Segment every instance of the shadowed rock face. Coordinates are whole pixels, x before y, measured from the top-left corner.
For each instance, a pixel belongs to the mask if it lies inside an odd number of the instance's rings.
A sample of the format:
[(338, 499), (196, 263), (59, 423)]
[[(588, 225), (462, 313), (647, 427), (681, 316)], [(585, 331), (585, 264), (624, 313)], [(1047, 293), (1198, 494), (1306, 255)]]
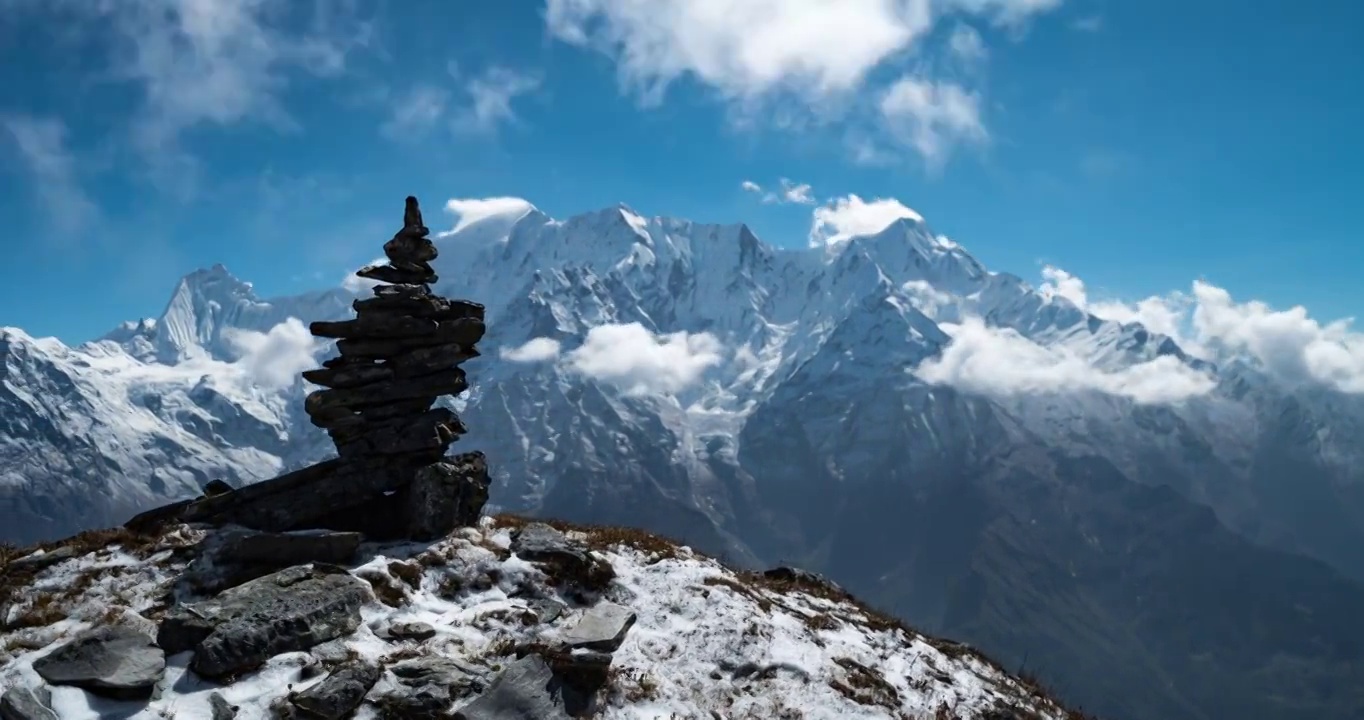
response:
[(357, 531), (370, 538), (432, 540), (476, 521), (488, 496), (489, 479), (484, 455), (477, 452), (446, 458), (449, 446), (467, 430), (454, 410), (432, 407), (440, 397), (459, 395), (469, 386), (460, 364), (479, 355), (475, 345), (485, 333), (483, 305), (435, 296), (428, 285), (437, 278), (429, 263), (439, 254), (423, 223), (417, 198), (407, 197), (403, 228), (383, 247), (389, 263), (362, 268), (356, 275), (378, 281), (372, 298), (355, 300), (355, 319), (311, 323), (310, 330), (317, 337), (337, 340), (338, 356), (302, 376), (322, 388), (309, 394), (303, 406), (313, 424), (328, 431), (340, 457), (234, 491), (220, 489), (208, 496), (142, 513), (127, 524), (141, 530), (174, 521), (232, 524), (267, 532), (319, 529)]

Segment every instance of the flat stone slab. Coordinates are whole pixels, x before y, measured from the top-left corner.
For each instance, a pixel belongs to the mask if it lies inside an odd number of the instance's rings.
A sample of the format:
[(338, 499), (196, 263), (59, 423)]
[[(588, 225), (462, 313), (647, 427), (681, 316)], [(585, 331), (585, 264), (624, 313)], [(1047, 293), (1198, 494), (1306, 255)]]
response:
[(194, 650), (190, 668), (203, 677), (219, 678), (253, 670), (274, 656), (285, 652), (304, 651), (329, 640), (353, 633), (361, 624), (360, 609), (373, 595), (367, 583), (344, 571), (307, 566), (289, 568), (230, 589), (208, 601), (174, 607), (167, 612), (159, 628), (157, 643), (168, 653)]
[(94, 694), (117, 699), (139, 699), (149, 697), (154, 687), (163, 677), (166, 665), (165, 654), (148, 635), (129, 627), (120, 625), (105, 625), (85, 632), (32, 663), (34, 671), (50, 685), (78, 687)]
[(562, 639), (567, 646), (575, 649), (580, 648), (605, 652), (613, 652), (620, 647), (637, 618), (636, 613), (628, 608), (614, 603), (602, 602), (588, 609), (573, 628), (563, 634)]
[(453, 713), (456, 720), (566, 720), (570, 717), (564, 708), (561, 700), (551, 686), (554, 681), (553, 671), (538, 655), (528, 655), (508, 666), (489, 686), (486, 692)]

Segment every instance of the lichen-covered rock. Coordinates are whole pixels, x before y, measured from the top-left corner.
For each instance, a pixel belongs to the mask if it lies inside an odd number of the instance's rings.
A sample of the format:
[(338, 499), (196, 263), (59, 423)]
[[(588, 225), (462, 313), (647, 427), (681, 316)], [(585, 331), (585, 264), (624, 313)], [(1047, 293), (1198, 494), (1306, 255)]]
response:
[(301, 566), (280, 571), (228, 590), (211, 600), (174, 607), (166, 613), (159, 628), (157, 643), (170, 654), (194, 649), (190, 668), (204, 677), (216, 678), (253, 670), (273, 656), (286, 652), (307, 650), (323, 642), (354, 632), (360, 624), (360, 607), (373, 596), (367, 584), (349, 573), (316, 566)]

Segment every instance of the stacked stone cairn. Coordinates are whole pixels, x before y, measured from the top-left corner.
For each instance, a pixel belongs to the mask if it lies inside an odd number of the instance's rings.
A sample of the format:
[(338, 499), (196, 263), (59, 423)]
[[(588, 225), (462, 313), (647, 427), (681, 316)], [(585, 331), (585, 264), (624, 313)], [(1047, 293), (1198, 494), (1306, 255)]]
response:
[(416, 198), (408, 197), (404, 228), (383, 246), (390, 263), (361, 268), (356, 275), (378, 281), (373, 297), (354, 301), (355, 319), (312, 323), (309, 330), (317, 337), (336, 339), (339, 356), (323, 363), (323, 368), (302, 373), (305, 379), (326, 389), (309, 394), (304, 407), (314, 424), (327, 430), (343, 459), (391, 461), (422, 466), (443, 459), (450, 444), (467, 430), (453, 410), (431, 407), (440, 396), (461, 394), (468, 387), (461, 363), (478, 355), (473, 345), (484, 335), (484, 307), (475, 303), (449, 300), (433, 294), (428, 286), (438, 278), (429, 262), (437, 257), (437, 248), (427, 237)]
[(324, 388), (307, 395), (304, 408), (313, 423), (329, 432), (340, 457), (267, 481), (154, 510), (132, 519), (130, 528), (174, 521), (231, 524), (266, 532), (322, 529), (359, 532), (373, 539), (431, 540), (475, 523), (487, 498), (488, 478), (484, 456), (477, 452), (446, 457), (449, 446), (467, 430), (454, 411), (433, 405), (440, 397), (458, 395), (469, 387), (460, 364), (479, 355), (475, 345), (485, 333), (484, 308), (479, 304), (440, 297), (429, 288), (438, 278), (430, 263), (437, 255), (415, 197), (407, 197), (403, 228), (383, 246), (388, 262), (361, 268), (356, 275), (378, 282), (371, 297), (354, 300), (354, 319), (311, 323), (310, 330), (317, 337), (336, 340), (338, 356), (323, 363), (323, 367), (302, 373), (305, 379)]

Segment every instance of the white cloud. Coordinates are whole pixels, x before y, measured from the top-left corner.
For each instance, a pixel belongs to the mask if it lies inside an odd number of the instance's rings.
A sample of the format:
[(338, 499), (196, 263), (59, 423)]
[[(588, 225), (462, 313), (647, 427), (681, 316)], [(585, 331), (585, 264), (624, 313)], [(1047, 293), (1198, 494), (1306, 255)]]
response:
[(314, 355), (319, 345), (303, 323), (296, 318), (289, 318), (264, 333), (237, 329), (224, 330), (224, 338), (238, 355), (234, 365), (246, 374), (251, 382), (266, 388), (277, 389), (290, 386), (297, 380), (302, 372), (314, 366), (316, 362)]
[(1129, 398), (1139, 403), (1172, 403), (1207, 393), (1216, 385), (1212, 378), (1187, 366), (1174, 357), (1166, 356), (1115, 371), (1104, 371), (1096, 368), (1085, 359), (1063, 348), (1039, 346), (1013, 330), (989, 327), (978, 318), (969, 318), (959, 325), (941, 324), (952, 340), (939, 356), (923, 361), (914, 372), (926, 382), (951, 385), (973, 392), (998, 396), (1023, 394), (1095, 391)]
[(949, 39), (948, 45), (951, 52), (956, 58), (967, 64), (976, 64), (986, 60), (988, 53), (984, 41), (979, 32), (969, 25), (960, 22), (954, 29)]
[(41, 118), (25, 115), (0, 116), (0, 126), (8, 132), (33, 181), (34, 190), (47, 212), (47, 220), (54, 229), (69, 234), (83, 229), (97, 216), (97, 208), (84, 191), (77, 176), (76, 161), (67, 144), (67, 128), (61, 120), (50, 118)]
[(812, 186), (807, 183), (798, 183), (784, 177), (779, 179), (779, 190), (764, 192), (762, 186), (754, 182), (747, 180), (743, 181), (740, 187), (745, 191), (761, 195), (761, 201), (765, 204), (795, 204), (812, 205), (816, 202), (812, 194)]
[(809, 235), (809, 242), (812, 247), (835, 245), (855, 236), (879, 233), (897, 220), (906, 218), (919, 222), (923, 222), (923, 217), (894, 198), (877, 198), (866, 202), (855, 193), (844, 197), (834, 199), (831, 203), (815, 208), (812, 214), (812, 225)]
[(317, 77), (337, 75), (344, 67), (349, 53), (369, 42), (369, 26), (349, 12), (350, 5), (323, 1), (289, 3), (278, 0), (147, 0), (140, 2), (91, 2), (73, 1), (33, 5), (48, 10), (71, 10), (81, 22), (71, 25), (66, 14), (61, 15), (78, 37), (93, 39), (90, 48), (109, 50), (108, 66), (113, 77), (139, 86), (142, 102), (134, 121), (133, 141), (151, 164), (155, 176), (181, 190), (190, 186), (184, 172), (194, 168), (194, 160), (180, 149), (179, 138), (184, 131), (200, 125), (227, 126), (253, 120), (286, 130), (297, 127), (282, 98), (294, 73)]
[(1197, 335), (1205, 344), (1226, 354), (1250, 356), (1269, 372), (1288, 382), (1319, 382), (1344, 392), (1364, 393), (1364, 334), (1352, 330), (1352, 319), (1343, 319), (1323, 325), (1310, 317), (1302, 305), (1277, 312), (1261, 301), (1234, 302), (1228, 291), (1198, 280), (1193, 286), (1192, 324)]
[(941, 82), (906, 76), (893, 83), (880, 98), (879, 110), (889, 135), (918, 151), (930, 169), (940, 168), (957, 145), (964, 143), (984, 143), (990, 138), (981, 118), (981, 96), (952, 82)]
[(450, 233), (456, 232), (476, 222), (496, 216), (508, 216), (519, 217), (536, 208), (528, 201), (521, 198), (501, 196), (484, 198), (453, 198), (446, 201), (445, 210), (458, 218), (456, 224)]
[(522, 345), (514, 348), (502, 348), (499, 352), (500, 357), (512, 362), (523, 363), (532, 363), (549, 361), (559, 357), (561, 346), (560, 342), (551, 338), (533, 338)]
[(546, 20), (550, 33), (563, 41), (596, 49), (617, 61), (621, 82), (647, 102), (659, 102), (670, 83), (688, 74), (730, 99), (751, 100), (776, 91), (792, 93), (810, 102), (858, 89), (869, 70), (906, 49), (932, 26), (929, 0), (755, 0), (739, 3), (722, 0), (548, 0)]
[(1190, 293), (1173, 292), (1163, 296), (1152, 296), (1133, 303), (1111, 300), (1092, 300), (1081, 280), (1059, 268), (1044, 267), (1041, 292), (1062, 295), (1095, 316), (1124, 323), (1137, 322), (1153, 332), (1173, 337), (1187, 353), (1217, 362), (1241, 359), (1250, 361), (1278, 379), (1291, 384), (1315, 383), (1348, 393), (1364, 393), (1364, 333), (1353, 330), (1351, 318), (1323, 324), (1311, 317), (1302, 305), (1278, 311), (1261, 301), (1236, 302), (1228, 291), (1202, 280), (1194, 282)]
[(491, 67), (480, 75), (468, 80), (464, 87), (470, 101), (469, 106), (457, 113), (453, 123), (456, 130), (477, 133), (491, 133), (503, 124), (516, 122), (518, 118), (512, 107), (513, 100), (537, 89), (540, 84), (539, 78), (519, 71), (501, 67)]
[(675, 393), (698, 381), (706, 370), (720, 363), (723, 358), (723, 346), (711, 333), (694, 333), (680, 332), (656, 335), (638, 323), (601, 325), (590, 329), (582, 345), (566, 354), (565, 359), (572, 369), (586, 376), (618, 386), (628, 394), (647, 395)]
[(391, 115), (380, 127), (382, 135), (394, 140), (402, 140), (413, 139), (424, 135), (436, 127), (447, 112), (451, 94), (447, 89), (432, 85), (420, 84), (410, 89), (396, 102), (392, 103)]
[[(947, 18), (976, 17), (1016, 30), (1033, 16), (1055, 9), (1060, 0), (704, 0), (547, 0), (546, 23), (551, 37), (604, 54), (615, 62), (622, 88), (647, 105), (661, 103), (672, 83), (690, 78), (728, 103), (745, 126), (805, 127), (811, 119), (819, 123), (847, 122), (852, 132), (867, 113), (863, 93), (889, 70), (902, 69), (937, 23)], [(986, 138), (977, 95), (957, 86), (922, 77), (905, 86), (875, 93), (891, 98), (883, 115), (889, 126), (875, 131), (941, 161), (953, 142)], [(862, 162), (887, 155), (873, 142), (858, 138), (852, 148)], [(985, 49), (963, 35), (955, 44), (961, 52), (979, 54)]]

